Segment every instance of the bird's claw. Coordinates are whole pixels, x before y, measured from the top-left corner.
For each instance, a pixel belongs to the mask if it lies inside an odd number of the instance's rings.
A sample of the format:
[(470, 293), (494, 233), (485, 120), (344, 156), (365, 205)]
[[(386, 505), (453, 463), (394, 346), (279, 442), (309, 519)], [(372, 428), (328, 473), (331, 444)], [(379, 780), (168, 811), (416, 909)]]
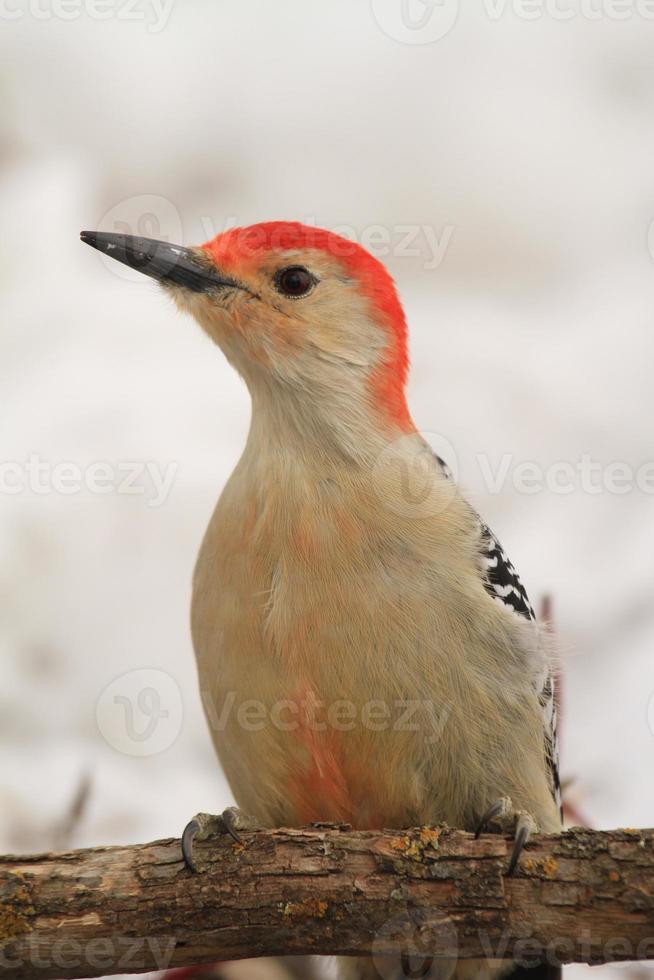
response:
[(195, 840), (204, 840), (212, 836), (221, 834), (225, 832), (225, 825), (221, 815), (213, 815), (199, 812), (192, 820), (188, 822), (182, 834), (181, 845), (183, 859), (185, 864), (190, 871), (197, 873), (198, 869), (193, 860), (193, 845)]
[(508, 797), (502, 797), (492, 804), (485, 812), (479, 821), (475, 833), (475, 839), (478, 839), (481, 833), (493, 822), (500, 822), (512, 811), (512, 800)]
[(184, 829), (181, 840), (181, 846), (183, 861), (188, 870), (196, 874), (198, 870), (193, 860), (192, 852), (194, 839), (200, 829), (200, 825), (197, 819), (195, 817), (187, 823)]
[(182, 834), (181, 845), (182, 854), (185, 865), (192, 872), (197, 873), (198, 869), (193, 859), (193, 845), (195, 841), (202, 841), (214, 836), (229, 834), (236, 843), (243, 843), (239, 831), (252, 830), (257, 829), (256, 821), (244, 814), (235, 807), (230, 807), (218, 815), (199, 813), (187, 824)]
[(483, 830), (492, 825), (497, 826), (501, 832), (513, 834), (514, 842), (506, 876), (513, 876), (521, 854), (531, 834), (538, 831), (536, 822), (532, 816), (525, 811), (516, 810), (510, 797), (502, 797), (489, 807), (480, 820), (475, 832), (475, 838), (479, 837)]

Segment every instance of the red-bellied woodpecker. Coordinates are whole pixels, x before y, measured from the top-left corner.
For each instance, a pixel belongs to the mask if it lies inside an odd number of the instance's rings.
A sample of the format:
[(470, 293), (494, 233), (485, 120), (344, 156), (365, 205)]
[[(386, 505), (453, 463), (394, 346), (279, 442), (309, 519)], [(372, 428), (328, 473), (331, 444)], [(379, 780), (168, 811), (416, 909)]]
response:
[[(244, 378), (252, 398), (252, 421), (245, 451), (221, 495), (202, 544), (193, 582), (192, 629), (202, 691), (219, 757), (239, 807), (215, 819), (200, 813), (184, 832), (184, 853), (193, 868), (192, 840), (223, 828), (237, 836), (249, 813), (261, 826), (300, 825), (315, 821), (350, 822), (355, 828), (408, 827), (443, 822), (473, 831), (493, 827), (516, 833), (509, 873), (513, 872), (530, 830), (557, 831), (560, 827), (553, 688), (546, 636), (537, 624), (521, 582), (496, 539), (461, 495), (444, 466), (415, 429), (406, 404), (407, 342), (405, 317), (392, 280), (384, 267), (363, 248), (332, 233), (294, 223), (278, 222), (227, 231), (200, 248), (187, 249), (131, 236), (84, 232), (87, 243), (161, 281), (182, 309), (191, 313)], [(493, 976), (512, 965), (460, 963), (456, 977)], [(368, 960), (349, 964), (360, 977), (377, 975)]]

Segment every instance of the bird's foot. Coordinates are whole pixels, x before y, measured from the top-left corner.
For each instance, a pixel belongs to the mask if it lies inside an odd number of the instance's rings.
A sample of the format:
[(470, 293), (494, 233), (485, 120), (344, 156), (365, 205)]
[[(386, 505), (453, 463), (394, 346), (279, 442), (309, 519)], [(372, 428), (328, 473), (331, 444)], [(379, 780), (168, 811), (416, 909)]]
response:
[(183, 859), (186, 866), (190, 871), (198, 873), (198, 869), (193, 860), (193, 845), (195, 841), (203, 841), (215, 836), (229, 834), (238, 843), (242, 842), (239, 831), (258, 830), (258, 822), (235, 807), (229, 807), (218, 815), (200, 813), (196, 814), (186, 826), (183, 832), (181, 844)]
[(485, 830), (494, 830), (496, 827), (499, 833), (514, 835), (514, 843), (507, 871), (507, 876), (512, 876), (518, 863), (521, 853), (531, 834), (538, 832), (538, 827), (533, 816), (526, 811), (514, 809), (511, 798), (507, 796), (499, 799), (485, 812), (478, 824), (475, 834), (476, 839)]

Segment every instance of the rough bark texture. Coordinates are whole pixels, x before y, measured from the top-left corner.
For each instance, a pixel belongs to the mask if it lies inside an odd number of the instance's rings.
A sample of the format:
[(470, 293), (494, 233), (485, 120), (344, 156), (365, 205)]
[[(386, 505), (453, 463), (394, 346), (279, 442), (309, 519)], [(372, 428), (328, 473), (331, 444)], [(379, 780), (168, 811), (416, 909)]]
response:
[(527, 846), (514, 879), (504, 877), (510, 844), (503, 838), (486, 835), (476, 842), (470, 835), (443, 827), (401, 832), (353, 832), (349, 828), (321, 827), (244, 834), (241, 846), (224, 837), (195, 845), (200, 874), (192, 874), (182, 865), (179, 840), (166, 840), (149, 844), (0, 859), (0, 975), (15, 978), (81, 978), (275, 954), (395, 954), (399, 951), (466, 957), (495, 955), (529, 960), (544, 954), (551, 960), (597, 963), (613, 960), (654, 958), (654, 830), (576, 831), (535, 839)]

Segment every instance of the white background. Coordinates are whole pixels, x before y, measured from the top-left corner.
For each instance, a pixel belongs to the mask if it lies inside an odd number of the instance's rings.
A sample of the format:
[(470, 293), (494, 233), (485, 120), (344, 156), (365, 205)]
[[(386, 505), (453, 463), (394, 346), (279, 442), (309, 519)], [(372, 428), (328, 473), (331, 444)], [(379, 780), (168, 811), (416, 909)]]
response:
[[(627, 20), (562, 3), (533, 20), (472, 1), (445, 36), (426, 44), (400, 20), (401, 0), (280, 1), (175, 0), (163, 24), (144, 0), (129, 19), (119, 2), (102, 21), (88, 8), (65, 20), (44, 0), (6, 0), (0, 20), (1, 153), (0, 327), (1, 461), (23, 464), (33, 453), (50, 464), (143, 461), (176, 465), (174, 485), (163, 506), (151, 507), (147, 493), (0, 492), (0, 848), (17, 851), (49, 848), (83, 773), (91, 774), (90, 802), (69, 843), (76, 846), (176, 836), (194, 811), (222, 809), (230, 800), (202, 718), (187, 622), (194, 555), (216, 499), (243, 446), (250, 412), (246, 390), (218, 352), (148, 279), (126, 276), (78, 241), (79, 228), (125, 229), (196, 244), (229, 224), (279, 218), (309, 220), (330, 228), (349, 224), (359, 238), (380, 225), (397, 244), (402, 225), (425, 225), (450, 239), (441, 264), (430, 269), (430, 253), (383, 256), (396, 278), (411, 325), (410, 405), (416, 424), (455, 446), (461, 481), (517, 566), (534, 602), (552, 593), (565, 677), (561, 767), (580, 815), (595, 827), (654, 825), (653, 739), (647, 708), (654, 689), (654, 496), (636, 488), (624, 493), (520, 493), (509, 478), (498, 493), (486, 486), (477, 460), (575, 464), (583, 455), (636, 468), (652, 459), (654, 267), (647, 240), (654, 209), (654, 23), (633, 7)], [(138, 756), (127, 754), (100, 733), (95, 710), (106, 685), (131, 669), (163, 671), (172, 679), (172, 745)], [(452, 16), (450, 0), (431, 16)]]

